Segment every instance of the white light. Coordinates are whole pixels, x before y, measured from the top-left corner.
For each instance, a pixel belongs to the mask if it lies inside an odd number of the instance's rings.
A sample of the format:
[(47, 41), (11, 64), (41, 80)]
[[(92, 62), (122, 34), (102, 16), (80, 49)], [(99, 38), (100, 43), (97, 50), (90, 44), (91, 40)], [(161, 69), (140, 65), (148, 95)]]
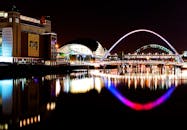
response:
[(40, 115), (38, 115), (38, 122), (40, 122)]
[(47, 110), (50, 110), (50, 103), (47, 103)]
[(0, 17), (8, 18), (6, 17), (8, 17), (8, 13), (3, 11), (0, 11)]
[(93, 79), (91, 78), (86, 78), (84, 79), (78, 79), (72, 80), (71, 85), (71, 90), (69, 90), (73, 93), (83, 93), (87, 92), (92, 89), (93, 89)]
[(98, 92), (102, 91), (101, 90), (101, 81), (99, 77), (96, 77), (95, 80), (95, 87)]
[(13, 57), (2, 57), (1, 55), (0, 59), (0, 63), (1, 62), (13, 63)]
[(22, 120), (20, 120), (20, 127), (22, 127)]
[(61, 88), (60, 81), (59, 79), (56, 79), (56, 96), (58, 96), (60, 92)]
[(20, 16), (21, 21), (22, 20), (31, 22), (40, 24), (40, 20), (33, 18), (21, 15)]

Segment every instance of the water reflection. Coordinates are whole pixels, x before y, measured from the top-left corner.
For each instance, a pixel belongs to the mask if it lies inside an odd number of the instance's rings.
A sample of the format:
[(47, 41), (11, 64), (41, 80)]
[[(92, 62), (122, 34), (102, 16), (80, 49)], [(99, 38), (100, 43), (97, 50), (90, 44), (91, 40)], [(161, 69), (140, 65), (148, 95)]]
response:
[[(149, 110), (165, 102), (171, 95), (176, 88), (178, 86), (186, 83), (186, 72), (182, 72), (182, 76), (168, 75), (153, 75), (143, 74), (145, 75), (134, 74), (122, 75), (124, 76), (116, 75), (105, 74), (98, 70), (91, 70), (87, 72), (77, 72), (69, 74), (59, 75), (48, 75), (40, 77), (36, 76), (24, 78), (10, 79), (0, 79), (0, 106), (1, 110), (0, 125), (0, 129), (20, 128), (43, 122), (48, 119), (50, 114), (58, 108), (57, 99), (65, 94), (69, 94), (74, 97), (74, 95), (85, 94), (89, 101), (89, 106), (91, 101), (96, 100), (93, 104), (99, 102), (98, 100), (105, 100), (103, 99), (98, 99), (104, 96), (100, 96), (96, 99), (89, 100), (89, 91), (96, 90), (98, 95), (103, 95), (105, 94), (103, 90), (107, 90), (114, 94), (116, 98), (117, 98), (126, 105), (126, 106), (136, 110)], [(62, 98), (63, 101), (59, 100), (60, 104), (66, 100)], [(143, 102), (141, 102), (142, 97), (144, 97)], [(72, 100), (68, 100), (68, 103), (73, 101)], [(84, 102), (86, 107), (86, 102)], [(113, 105), (111, 101), (111, 105)]]
[(148, 88), (154, 90), (158, 89), (158, 88), (162, 89), (170, 87), (173, 83), (176, 87), (177, 86), (181, 84), (186, 82), (187, 77), (184, 76), (185, 72), (185, 71), (181, 74), (183, 75), (176, 75), (158, 74), (147, 74), (149, 73), (143, 74), (134, 74), (129, 73), (125, 75), (119, 75), (108, 73), (102, 73), (102, 72), (98, 70), (95, 70), (91, 71), (91, 74), (96, 76), (108, 78), (107, 79), (109, 83), (112, 82), (116, 86), (123, 83), (123, 86), (126, 87), (128, 86), (130, 89), (130, 87), (137, 88), (137, 86), (140, 86), (142, 88)]
[(87, 72), (85, 73), (73, 73), (63, 78), (63, 90), (64, 92), (77, 93), (84, 93), (89, 91), (93, 89), (98, 90), (96, 91), (100, 92), (102, 87), (104, 87), (104, 83), (101, 78), (92, 76), (90, 74), (89, 76)]
[[(53, 102), (52, 98), (54, 98), (53, 90), (56, 85), (52, 82), (48, 83), (46, 81), (48, 80), (43, 80), (43, 77), (29, 77), (31, 78), (10, 79), (4, 79), (0, 80), (0, 96), (1, 116), (0, 129), (6, 129), (17, 128), (29, 125), (35, 124), (41, 121), (41, 112), (47, 111), (50, 110), (55, 109), (55, 102)], [(52, 88), (47, 88), (50, 87)]]
[(127, 98), (118, 91), (114, 85), (110, 84), (111, 85), (107, 87), (109, 91), (125, 105), (135, 110), (139, 110), (137, 111), (144, 110), (150, 110), (160, 105), (165, 102), (165, 101), (169, 99), (169, 98), (173, 92), (175, 88), (175, 86), (171, 86), (167, 91), (166, 93), (165, 93), (161, 96), (155, 100), (154, 101), (150, 101), (146, 103), (141, 104), (141, 103), (131, 101), (131, 100)]
[[(185, 72), (181, 73), (184, 75), (171, 75), (162, 74), (157, 75), (149, 74), (134, 74), (136, 73), (131, 74), (121, 75), (117, 75), (109, 73), (102, 73), (101, 71), (95, 70), (92, 72), (91, 73), (96, 76), (104, 77), (105, 87), (119, 100), (125, 105), (135, 110), (150, 110), (158, 106), (166, 101), (171, 95), (175, 89), (182, 81), (181, 79), (185, 79), (184, 74), (186, 73)], [(118, 87), (118, 86), (122, 84), (123, 82), (123, 87), (127, 87), (130, 89), (132, 86), (134, 89), (138, 89), (136, 88), (139, 87), (142, 89), (147, 89), (157, 91), (158, 89), (165, 90), (165, 93), (156, 99), (152, 100), (154, 101), (149, 101), (145, 103), (136, 102), (132, 101), (126, 97), (126, 96), (119, 92)]]

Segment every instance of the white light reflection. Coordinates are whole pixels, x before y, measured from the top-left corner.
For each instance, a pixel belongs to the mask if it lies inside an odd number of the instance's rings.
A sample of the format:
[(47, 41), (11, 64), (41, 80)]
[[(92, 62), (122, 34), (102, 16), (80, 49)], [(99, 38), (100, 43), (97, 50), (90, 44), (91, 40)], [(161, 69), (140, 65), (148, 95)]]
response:
[(101, 86), (102, 82), (101, 84), (101, 79), (97, 77), (95, 79), (95, 88), (99, 93), (101, 90)]
[(83, 93), (87, 92), (92, 89), (93, 89), (93, 83), (92, 85), (93, 81), (93, 78), (86, 78), (82, 79), (75, 79), (71, 81), (71, 88), (70, 89), (71, 93)]
[(87, 73), (82, 75), (81, 77), (81, 74), (76, 73), (76, 74), (69, 76), (65, 76), (67, 77), (63, 78), (63, 86), (61, 86), (63, 89), (63, 91), (69, 93), (67, 92), (74, 93), (85, 93), (89, 91), (94, 89), (98, 91), (99, 93), (101, 90), (101, 88), (104, 83), (103, 81), (102, 83), (102, 79), (98, 77), (88, 76)]
[(69, 92), (70, 90), (70, 76), (68, 75), (67, 74), (66, 78), (63, 79), (63, 83), (64, 89), (63, 91), (65, 92)]
[[(142, 73), (140, 74), (136, 73), (138, 74), (129, 73), (122, 75), (115, 75), (113, 72), (112, 74), (99, 72), (100, 71), (94, 71), (90, 73), (95, 76), (107, 77), (111, 79), (109, 80), (108, 85), (109, 87), (111, 83), (112, 82), (114, 84), (120, 83), (124, 83), (125, 85), (126, 86), (130, 88), (130, 87), (134, 87), (141, 86), (142, 88), (149, 87), (151, 89), (156, 90), (158, 88), (167, 88), (173, 84), (176, 86), (180, 85), (181, 84), (185, 82), (183, 81), (187, 82), (187, 70), (182, 73), (183, 75), (181, 79), (181, 75), (167, 74), (153, 74), (149, 73), (143, 74)], [(185, 75), (186, 77), (184, 77)], [(113, 82), (111, 81), (115, 81)], [(184, 80), (181, 80), (182, 79)]]
[(183, 82), (186, 84), (187, 82), (187, 70), (183, 70), (181, 74)]
[(135, 78), (134, 81), (134, 87), (137, 88), (137, 78)]
[(55, 91), (56, 89), (55, 93), (57, 97), (58, 96), (60, 92), (61, 88), (60, 81), (59, 79), (56, 79), (56, 88)]

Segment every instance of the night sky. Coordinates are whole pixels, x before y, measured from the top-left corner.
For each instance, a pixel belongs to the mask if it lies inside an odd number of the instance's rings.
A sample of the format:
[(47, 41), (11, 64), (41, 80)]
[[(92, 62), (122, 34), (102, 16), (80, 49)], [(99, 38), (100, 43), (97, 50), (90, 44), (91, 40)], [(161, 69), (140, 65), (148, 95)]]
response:
[[(40, 18), (42, 16), (50, 16), (52, 23), (52, 31), (57, 33), (58, 37), (58, 43), (62, 45), (67, 42), (79, 38), (89, 38), (94, 39), (100, 42), (104, 47), (108, 49), (121, 37), (125, 34), (136, 29), (144, 28), (145, 29), (149, 29), (158, 33), (171, 43), (176, 50), (180, 53), (185, 50), (187, 50), (187, 1), (171, 0), (122, 0), (120, 1), (116, 0), (112, 1), (94, 0), (13, 0), (0, 0), (0, 9), (2, 10), (9, 11), (14, 4), (22, 15), (24, 15), (36, 18)], [(141, 32), (142, 33), (137, 33), (130, 36), (121, 42), (115, 49), (122, 49), (126, 52), (130, 50), (137, 49), (142, 46), (148, 44), (155, 43), (159, 44), (164, 45), (169, 48), (165, 43), (155, 36), (149, 33)]]

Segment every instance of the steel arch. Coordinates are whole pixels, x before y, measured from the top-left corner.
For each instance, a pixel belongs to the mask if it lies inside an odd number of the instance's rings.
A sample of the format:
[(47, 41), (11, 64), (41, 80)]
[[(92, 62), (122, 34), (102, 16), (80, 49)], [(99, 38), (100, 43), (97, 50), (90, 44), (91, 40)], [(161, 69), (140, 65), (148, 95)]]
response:
[(101, 59), (101, 61), (102, 61), (108, 56), (112, 49), (118, 45), (121, 41), (132, 34), (139, 32), (147, 32), (157, 36), (158, 37), (166, 43), (172, 50), (179, 58), (179, 60), (182, 64), (184, 62), (182, 58), (181, 58), (179, 54), (173, 46), (163, 37), (157, 33), (153, 31), (146, 29), (136, 29), (138, 30), (134, 30), (128, 33), (123, 36), (112, 45), (112, 46), (105, 54)]
[(138, 53), (142, 50), (144, 50), (150, 48), (154, 48), (159, 49), (169, 54), (173, 54), (174, 53), (165, 47), (157, 44), (149, 44), (144, 46), (143, 46), (137, 49), (135, 52)]

